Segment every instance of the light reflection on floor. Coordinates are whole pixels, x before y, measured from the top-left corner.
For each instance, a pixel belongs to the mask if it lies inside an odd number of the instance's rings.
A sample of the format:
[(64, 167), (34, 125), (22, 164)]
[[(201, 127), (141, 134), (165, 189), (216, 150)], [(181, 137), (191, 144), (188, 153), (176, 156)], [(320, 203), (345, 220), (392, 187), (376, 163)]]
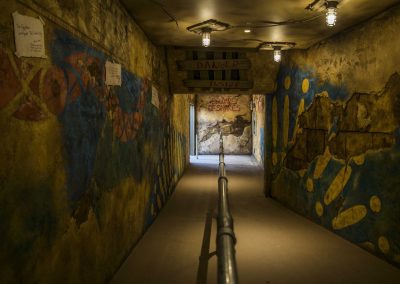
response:
[[(314, 223), (291, 211), (275, 201), (265, 197), (263, 191), (264, 185), (263, 171), (252, 156), (226, 156), (226, 164), (231, 211), (233, 215), (237, 240), (236, 250), (240, 283), (301, 284), (372, 283), (399, 283), (400, 271), (394, 267)], [(215, 219), (211, 220), (206, 217), (214, 215), (217, 203), (218, 156), (201, 155), (197, 158), (191, 156), (191, 164), (178, 184), (175, 192), (157, 218), (115, 276), (112, 283), (182, 283), (215, 284), (217, 280), (217, 262), (215, 256), (210, 258), (204, 270), (199, 269), (201, 262), (199, 258), (203, 250), (204, 239), (209, 241), (208, 253), (215, 251), (216, 224)], [(205, 230), (208, 219), (212, 223), (211, 230)]]
[[(248, 155), (225, 155), (224, 160), (225, 158), (225, 164), (228, 165), (234, 165), (253, 166), (257, 166), (259, 165), (254, 156)], [(199, 155), (198, 157), (194, 156), (190, 156), (190, 163), (193, 164), (213, 164), (218, 165), (219, 161), (219, 155)]]

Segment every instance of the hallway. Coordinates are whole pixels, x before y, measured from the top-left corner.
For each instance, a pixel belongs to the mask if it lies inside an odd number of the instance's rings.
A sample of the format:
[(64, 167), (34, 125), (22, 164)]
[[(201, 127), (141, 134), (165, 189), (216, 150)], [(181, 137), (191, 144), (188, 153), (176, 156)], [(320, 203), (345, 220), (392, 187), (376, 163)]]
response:
[[(400, 28), (400, 0), (280, 0), (222, 0), (218, 1), (146, 0), (0, 0), (0, 130), (2, 134), (0, 152), (0, 283), (100, 284), (109, 283), (191, 284), (220, 283), (240, 284), (319, 283), (400, 283)], [(217, 164), (221, 148), (226, 156), (230, 212), (227, 208), (227, 180), (224, 175), (224, 164)], [(232, 256), (236, 237), (236, 261)]]
[[(237, 258), (240, 283), (269, 283), (273, 284), (294, 283), (397, 283), (400, 278), (400, 270), (323, 228), (285, 208), (274, 200), (264, 198), (262, 170), (258, 167), (253, 157), (247, 156), (227, 156), (225, 159), (229, 184), (230, 204), (235, 223)], [(218, 160), (217, 156), (199, 156), (199, 160), (191, 156), (191, 164), (177, 185), (175, 192), (153, 224), (148, 230), (114, 277), (111, 283), (216, 283), (216, 256), (212, 256), (207, 264), (204, 257), (199, 257), (215, 251), (216, 224), (213, 219), (211, 227), (211, 214), (215, 213), (217, 198), (217, 186)]]

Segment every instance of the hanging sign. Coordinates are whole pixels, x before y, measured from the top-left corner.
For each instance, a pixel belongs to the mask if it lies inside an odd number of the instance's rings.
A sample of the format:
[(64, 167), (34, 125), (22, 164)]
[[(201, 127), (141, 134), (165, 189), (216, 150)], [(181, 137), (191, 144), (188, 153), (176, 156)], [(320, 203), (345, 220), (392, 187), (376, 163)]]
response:
[(213, 88), (234, 89), (250, 89), (254, 86), (252, 81), (240, 81), (230, 80), (232, 81), (226, 80), (184, 80), (184, 85), (189, 88), (209, 88), (207, 89)]
[(248, 59), (216, 59), (214, 60), (194, 60), (178, 61), (178, 68), (181, 70), (237, 70), (241, 70), (248, 69), (252, 66)]

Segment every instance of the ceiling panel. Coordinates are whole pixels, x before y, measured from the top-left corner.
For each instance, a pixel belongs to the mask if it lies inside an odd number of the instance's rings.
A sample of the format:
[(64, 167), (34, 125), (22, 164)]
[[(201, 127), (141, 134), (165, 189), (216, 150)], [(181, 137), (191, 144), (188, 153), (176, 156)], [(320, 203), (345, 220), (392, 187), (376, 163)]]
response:
[[(212, 40), (211, 47), (230, 47), (253, 48), (258, 46), (260, 42), (275, 41), (295, 42), (297, 48), (306, 48), (313, 44), (378, 14), (394, 5), (399, 4), (399, 0), (345, 0), (339, 1), (337, 25), (329, 28), (325, 23), (325, 12), (322, 8), (311, 11), (304, 9), (315, 0), (254, 0), (250, 1), (240, 0), (152, 0), (121, 0), (122, 3), (151, 40), (156, 44), (178, 46), (201, 46), (201, 37), (197, 34), (187, 31), (187, 27), (210, 19), (215, 19), (229, 24), (233, 28), (220, 32), (214, 32), (210, 35)], [(267, 21), (279, 22), (296, 21), (301, 19), (298, 23), (269, 27), (265, 27)], [(244, 33), (244, 26), (251, 26), (252, 33)], [(321, 0), (317, 7), (325, 1)]]

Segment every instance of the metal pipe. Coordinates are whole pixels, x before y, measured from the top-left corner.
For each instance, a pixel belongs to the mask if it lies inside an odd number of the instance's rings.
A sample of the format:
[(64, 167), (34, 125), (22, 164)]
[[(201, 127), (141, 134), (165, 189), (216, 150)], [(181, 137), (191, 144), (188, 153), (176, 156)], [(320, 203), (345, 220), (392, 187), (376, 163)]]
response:
[(234, 242), (231, 237), (225, 235), (220, 237), (219, 241), (217, 245), (222, 249), (217, 250), (218, 264), (218, 284), (234, 284), (238, 283), (237, 276), (236, 268), (235, 253), (234, 249), (229, 249), (234, 247)]
[(228, 180), (226, 176), (223, 149), (223, 140), (221, 134), (220, 143), (219, 168), (218, 191), (219, 195), (217, 223), (217, 246), (218, 268), (218, 284), (237, 284), (238, 282), (237, 270), (235, 254), (235, 250), (236, 238), (234, 232), (233, 219), (229, 209), (228, 190)]
[(219, 177), (224, 177), (226, 174), (225, 168), (225, 164), (222, 160), (222, 163), (220, 159), (219, 168)]
[(221, 132), (219, 141), (220, 143), (220, 154), (224, 155), (222, 154), (224, 154), (223, 139), (222, 133)]

